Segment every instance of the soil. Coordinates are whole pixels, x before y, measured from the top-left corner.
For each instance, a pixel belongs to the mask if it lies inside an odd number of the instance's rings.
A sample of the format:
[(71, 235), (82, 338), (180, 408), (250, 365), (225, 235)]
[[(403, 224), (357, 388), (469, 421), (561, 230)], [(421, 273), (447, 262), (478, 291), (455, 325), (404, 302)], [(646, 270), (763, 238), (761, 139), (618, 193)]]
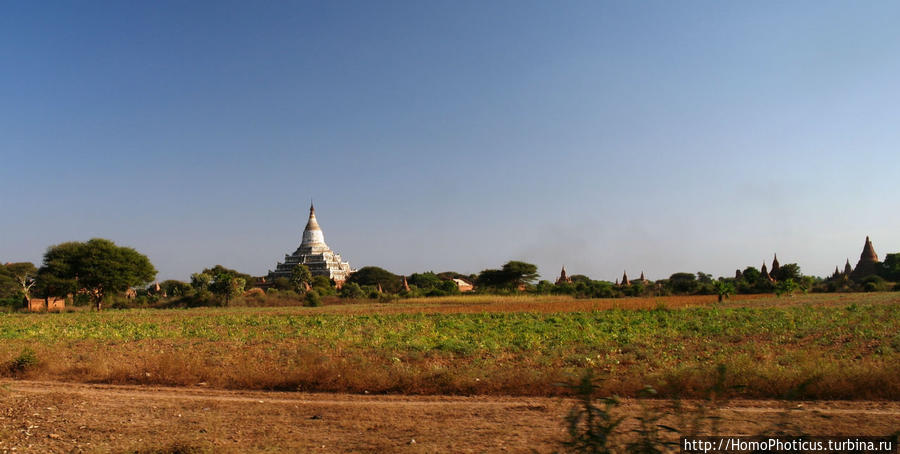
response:
[[(565, 417), (574, 401), (560, 398), (423, 396), (324, 394), (214, 390), (202, 386), (183, 388), (102, 385), (0, 380), (0, 453), (41, 453), (122, 452), (161, 453), (194, 452), (546, 452), (559, 451), (566, 436)], [(719, 435), (742, 435), (766, 433), (784, 429), (808, 435), (889, 435), (900, 429), (900, 402), (834, 401), (796, 402), (735, 400), (717, 410)], [(631, 418), (623, 429), (628, 430), (645, 407), (667, 407), (671, 402), (647, 400), (623, 400), (620, 411)], [(675, 416), (667, 416), (662, 422), (675, 426)]]

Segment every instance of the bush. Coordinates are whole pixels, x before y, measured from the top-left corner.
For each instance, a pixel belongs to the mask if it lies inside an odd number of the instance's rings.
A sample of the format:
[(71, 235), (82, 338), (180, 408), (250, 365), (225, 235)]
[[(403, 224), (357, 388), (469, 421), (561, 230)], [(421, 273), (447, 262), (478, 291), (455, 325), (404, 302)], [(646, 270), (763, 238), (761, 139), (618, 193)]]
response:
[(266, 293), (262, 289), (257, 287), (258, 288), (253, 288), (244, 292), (243, 295), (245, 297), (257, 299), (265, 299)]
[(7, 363), (5, 369), (12, 374), (18, 374), (26, 371), (38, 365), (39, 361), (34, 351), (30, 348), (27, 347), (22, 350), (18, 356)]
[(304, 306), (309, 307), (317, 307), (321, 305), (321, 297), (317, 291), (313, 290), (306, 293)]
[(343, 285), (340, 291), (340, 298), (360, 299), (366, 296), (362, 289), (358, 284), (354, 282), (350, 282)]

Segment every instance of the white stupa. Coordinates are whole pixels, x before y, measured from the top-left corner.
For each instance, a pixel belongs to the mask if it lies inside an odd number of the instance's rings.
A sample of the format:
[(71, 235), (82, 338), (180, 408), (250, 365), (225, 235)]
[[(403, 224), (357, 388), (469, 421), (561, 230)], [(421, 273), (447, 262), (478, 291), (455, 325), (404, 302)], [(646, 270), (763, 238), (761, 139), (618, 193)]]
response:
[(302, 235), (301, 244), (293, 254), (285, 255), (285, 261), (277, 263), (275, 271), (270, 270), (266, 280), (270, 282), (279, 277), (290, 277), (294, 267), (299, 264), (306, 265), (313, 276), (325, 276), (341, 284), (353, 271), (348, 262), (342, 261), (341, 256), (333, 252), (325, 243), (324, 234), (316, 219), (314, 207), (311, 203), (309, 218)]

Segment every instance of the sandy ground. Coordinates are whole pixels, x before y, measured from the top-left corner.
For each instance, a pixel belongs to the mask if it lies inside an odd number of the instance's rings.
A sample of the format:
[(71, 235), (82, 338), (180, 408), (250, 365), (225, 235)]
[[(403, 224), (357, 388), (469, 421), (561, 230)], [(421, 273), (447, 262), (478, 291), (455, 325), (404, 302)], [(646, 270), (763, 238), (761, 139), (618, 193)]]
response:
[[(0, 453), (159, 452), (276, 452), (550, 452), (561, 449), (560, 442), (566, 437), (564, 418), (573, 401), (556, 398), (352, 395), (230, 391), (208, 389), (96, 385), (10, 380), (0, 382)], [(900, 402), (821, 402), (732, 401), (720, 410), (720, 435), (770, 433), (779, 427), (810, 435), (889, 435), (900, 429)], [(665, 402), (625, 400), (620, 411), (629, 416), (640, 415), (644, 405), (669, 405)], [(662, 421), (674, 425), (674, 416)]]

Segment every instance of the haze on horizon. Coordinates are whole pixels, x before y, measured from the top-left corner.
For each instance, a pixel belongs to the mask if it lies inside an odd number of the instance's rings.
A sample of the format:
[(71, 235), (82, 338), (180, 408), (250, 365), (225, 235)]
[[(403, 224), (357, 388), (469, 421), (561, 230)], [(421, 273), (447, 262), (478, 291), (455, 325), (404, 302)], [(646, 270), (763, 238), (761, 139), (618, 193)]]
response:
[(536, 263), (545, 278), (554, 277), (564, 263), (569, 272), (612, 281), (626, 271), (658, 280), (679, 271), (732, 275), (735, 269), (770, 262), (775, 251), (782, 263), (798, 262), (805, 274), (825, 276), (848, 257), (854, 265), (869, 234), (879, 255), (899, 251), (900, 91), (900, 4), (893, 2), (521, 2), (18, 2), (5, 3), (0, 21), (0, 178), (3, 182), (0, 261), (39, 261), (48, 245), (104, 237), (147, 254), (164, 278), (182, 279), (215, 263), (260, 276), (297, 247), (312, 198), (328, 244), (356, 268), (373, 264), (403, 275), (427, 270), (472, 273), (515, 259)]

